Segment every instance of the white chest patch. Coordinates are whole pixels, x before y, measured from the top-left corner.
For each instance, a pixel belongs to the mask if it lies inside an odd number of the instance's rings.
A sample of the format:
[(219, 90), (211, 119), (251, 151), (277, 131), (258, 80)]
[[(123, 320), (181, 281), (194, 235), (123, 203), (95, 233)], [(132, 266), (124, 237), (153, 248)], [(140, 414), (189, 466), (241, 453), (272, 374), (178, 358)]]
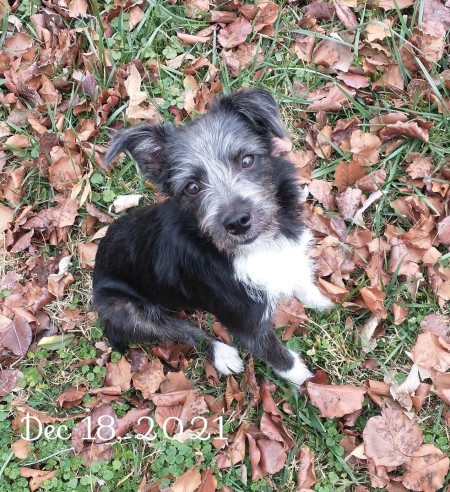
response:
[(299, 239), (295, 241), (282, 237), (256, 245), (250, 245), (248, 249), (234, 259), (235, 277), (244, 283), (251, 297), (257, 297), (257, 290), (266, 292), (269, 300), (269, 311), (271, 312), (280, 300), (287, 297), (293, 297), (295, 292), (312, 283), (313, 275), (313, 263), (307, 254), (313, 237), (307, 228)]

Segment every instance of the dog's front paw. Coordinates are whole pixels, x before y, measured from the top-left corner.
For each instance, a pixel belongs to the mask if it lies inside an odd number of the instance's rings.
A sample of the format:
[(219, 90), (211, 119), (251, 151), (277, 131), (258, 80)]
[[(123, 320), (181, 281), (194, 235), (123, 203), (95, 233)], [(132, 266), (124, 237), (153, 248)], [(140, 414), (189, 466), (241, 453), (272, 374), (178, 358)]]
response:
[(229, 375), (233, 373), (238, 373), (242, 372), (244, 368), (244, 364), (237, 350), (237, 349), (226, 344), (218, 341), (213, 341), (213, 360), (212, 362), (215, 368), (221, 373), (225, 375)]
[(315, 309), (321, 311), (330, 310), (336, 306), (330, 299), (320, 292), (320, 291), (315, 285), (311, 285), (309, 290), (303, 290), (295, 292), (295, 297), (307, 308)]
[(284, 371), (276, 371), (278, 375), (297, 386), (301, 386), (306, 380), (314, 376), (309, 370), (304, 362), (301, 358), (298, 353), (294, 352), (293, 350), (289, 350), (294, 358), (294, 366), (290, 370)]

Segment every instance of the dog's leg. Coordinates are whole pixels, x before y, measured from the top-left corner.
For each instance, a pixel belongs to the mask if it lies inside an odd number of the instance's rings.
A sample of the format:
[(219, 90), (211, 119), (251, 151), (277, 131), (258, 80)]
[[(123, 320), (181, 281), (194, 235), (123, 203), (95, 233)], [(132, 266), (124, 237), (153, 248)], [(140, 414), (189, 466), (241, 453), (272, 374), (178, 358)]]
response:
[(303, 286), (296, 289), (294, 293), (295, 298), (303, 304), (307, 308), (311, 308), (316, 309), (321, 311), (331, 309), (334, 307), (334, 303), (323, 294), (321, 292), (315, 284), (312, 281), (307, 283)]
[(299, 355), (295, 352), (286, 348), (277, 338), (269, 322), (263, 322), (261, 325), (250, 330), (230, 330), (239, 345), (249, 351), (252, 355), (268, 362), (281, 377), (299, 386), (307, 379), (313, 376)]
[(210, 337), (202, 330), (191, 323), (171, 316), (166, 313), (158, 306), (141, 297), (137, 297), (127, 285), (121, 290), (116, 283), (115, 287), (95, 288), (94, 303), (105, 326), (105, 334), (115, 349), (123, 352), (129, 343), (159, 342), (169, 340), (193, 346), (197, 351), (203, 352), (216, 368), (220, 372), (227, 375), (233, 372), (241, 372), (243, 368), (243, 362), (236, 349)]

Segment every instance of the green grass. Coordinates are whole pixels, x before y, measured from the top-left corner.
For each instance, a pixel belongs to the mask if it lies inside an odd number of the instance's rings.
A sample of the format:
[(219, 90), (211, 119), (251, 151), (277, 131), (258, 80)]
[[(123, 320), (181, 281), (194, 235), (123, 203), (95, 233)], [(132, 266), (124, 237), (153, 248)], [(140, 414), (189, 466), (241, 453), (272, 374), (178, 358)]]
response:
[[(312, 34), (308, 29), (298, 27), (303, 14), (297, 3), (281, 2), (282, 9), (275, 25), (275, 37), (251, 35), (248, 41), (257, 42), (263, 50), (265, 58), (233, 78), (223, 62), (216, 38), (211, 44), (186, 46), (177, 39), (176, 32), (195, 32), (208, 26), (207, 21), (187, 19), (182, 5), (152, 0), (144, 7), (145, 17), (133, 31), (128, 28), (129, 13), (122, 13), (111, 22), (111, 31), (106, 37), (100, 27), (99, 16), (111, 10), (113, 2), (92, 0), (93, 16), (61, 21), (75, 30), (83, 52), (94, 51), (96, 60), (89, 68), (100, 90), (114, 89), (114, 74), (136, 58), (146, 66), (150, 60), (164, 62), (184, 53), (205, 57), (216, 67), (225, 93), (256, 85), (270, 89), (280, 103), (282, 116), (296, 148), (304, 148), (307, 131), (316, 121), (316, 115), (304, 111), (309, 96), (301, 97), (292, 90), (294, 83), (304, 83), (310, 91), (334, 79), (332, 75), (322, 73), (298, 60), (289, 49), (297, 34)], [(0, 400), (0, 492), (28, 490), (28, 479), (20, 477), (20, 466), (39, 464), (45, 471), (57, 470), (55, 477), (45, 483), (44, 491), (136, 491), (143, 477), (162, 480), (161, 487), (172, 484), (167, 474), (177, 477), (192, 468), (201, 456), (200, 471), (211, 465), (217, 452), (208, 441), (168, 442), (160, 432), (153, 443), (145, 443), (132, 436), (113, 446), (113, 459), (87, 467), (70, 449), (70, 441), (40, 439), (32, 443), (30, 455), (22, 461), (14, 457), (9, 446), (19, 437), (10, 420), (16, 416), (11, 395)], [(328, 314), (310, 313), (309, 336), (293, 336), (286, 345), (302, 352), (311, 367), (325, 369), (331, 383), (360, 385), (367, 379), (382, 380), (388, 374), (404, 380), (411, 364), (408, 354), (420, 332), (420, 322), (429, 313), (440, 309), (429, 287), (419, 289), (416, 299), (412, 298), (402, 280), (394, 279), (385, 289), (388, 307), (395, 301), (410, 308), (406, 322), (394, 326), (391, 310), (385, 323), (385, 331), (371, 352), (364, 354), (357, 330), (368, 318), (368, 312), (340, 307)], [(348, 465), (343, 457), (342, 434), (337, 419), (320, 419), (318, 410), (297, 394), (290, 385), (280, 379), (263, 363), (254, 361), (258, 381), (266, 378), (278, 385), (274, 398), (291, 406), (292, 414), (282, 411), (285, 424), (297, 443), (289, 453), (285, 470), (252, 483), (241, 479), (251, 469), (247, 452), (244, 470), (240, 464), (223, 471), (213, 468), (219, 486), (226, 485), (236, 491), (296, 491), (296, 471), (292, 463), (298, 448), (306, 445), (314, 452), (318, 483), (313, 487), (316, 492), (351, 491), (358, 485), (370, 486), (368, 470)], [(369, 209), (364, 216), (375, 237), (382, 237), (387, 222), (407, 230), (411, 225), (390, 205), (394, 199), (410, 194), (427, 199), (419, 189), (404, 190), (405, 159), (412, 151), (432, 156), (437, 171), (447, 163), (449, 154), (450, 126), (447, 117), (437, 111), (437, 105), (422, 99), (412, 101), (405, 92), (398, 94), (399, 109), (388, 91), (366, 91), (371, 100), (356, 95), (351, 106), (325, 116), (332, 128), (340, 118), (360, 117), (362, 131), (369, 131), (369, 118), (395, 110), (434, 122), (428, 143), (406, 138), (394, 153), (381, 159), (372, 169), (385, 168), (388, 177), (382, 186), (385, 196)], [(100, 351), (95, 344), (103, 340), (100, 323), (87, 318), (72, 330), (76, 342), (52, 351), (34, 347), (13, 366), (23, 372), (22, 388), (16, 396), (32, 407), (52, 415), (74, 415), (84, 410), (83, 405), (66, 411), (56, 407), (55, 400), (64, 390), (81, 385), (98, 388), (103, 386), (106, 369), (95, 364)], [(105, 214), (117, 196), (129, 193), (145, 193), (142, 205), (154, 202), (154, 191), (137, 173), (136, 165), (128, 157), (108, 172), (100, 168), (91, 155), (91, 202)], [(80, 268), (76, 244), (89, 238), (83, 230), (83, 221), (89, 214), (81, 207), (77, 221), (69, 233), (66, 248), (74, 253), (71, 270), (75, 280), (63, 297), (44, 308), (55, 322), (60, 323), (60, 310), (78, 308), (84, 314), (91, 310), (91, 273)], [(175, 121), (170, 106), (183, 110), (184, 71), (161, 66), (156, 80), (144, 79), (142, 88), (150, 99), (160, 98), (159, 110), (166, 121)], [(449, 452), (449, 430), (441, 416), (444, 403), (431, 395), (420, 415), (419, 420), (427, 442), (433, 443), (445, 452)], [(56, 192), (34, 166), (28, 166), (21, 199), (15, 210), (18, 214), (27, 204), (38, 210), (50, 207)], [(62, 94), (69, 104), (60, 127), (56, 111), (49, 108), (42, 113), (50, 119), (50, 130), (60, 136), (67, 130), (77, 131), (79, 120), (95, 118), (95, 109), (74, 115), (73, 110), (79, 97), (89, 100), (80, 84), (75, 83)], [(416, 7), (400, 12), (391, 37), (384, 44), (395, 54), (407, 83), (410, 78), (402, 65), (398, 50), (412, 30), (412, 13), (422, 3), (418, 1)], [(225, 377), (215, 389), (207, 385), (203, 358), (195, 358), (185, 370), (188, 379), (204, 393), (219, 398), (224, 396), (226, 387)], [(111, 128), (120, 123), (128, 126), (125, 115), (127, 99), (123, 98), (99, 127), (95, 144), (107, 145)], [(8, 154), (8, 162), (16, 167), (39, 156), (39, 141), (28, 127), (20, 128), (10, 125), (10, 131), (28, 135), (32, 140), (31, 148)], [(317, 160), (312, 177), (332, 181), (337, 163), (351, 160), (351, 155), (336, 148), (331, 158)], [(22, 30), (36, 39), (30, 15), (43, 10), (39, 0), (24, 0), (15, 13), (22, 23)], [(447, 68), (444, 60), (429, 73), (425, 70), (422, 75), (438, 98), (449, 97), (447, 89), (436, 81), (441, 70)], [(359, 32), (372, 17), (381, 20), (389, 16), (384, 11), (361, 5), (357, 9), (360, 20)], [(127, 398), (140, 398), (139, 392), (131, 388), (113, 407), (120, 418), (133, 406)], [(363, 411), (355, 428), (361, 432), (370, 417), (380, 412), (367, 396)], [(364, 269), (356, 268), (351, 276), (355, 295), (368, 281)], [(31, 257), (24, 252), (19, 259), (6, 255), (2, 270), (13, 270)], [(344, 32), (343, 26), (334, 20), (319, 22), (326, 33), (317, 36), (327, 39), (330, 32)], [(39, 251), (48, 259), (55, 257), (62, 249), (42, 241)], [(258, 425), (262, 408), (249, 408), (241, 419)], [(366, 369), (362, 364), (368, 358), (377, 359), (378, 369)], [(205, 68), (194, 74), (198, 82), (205, 82), (207, 75)], [(450, 255), (441, 247), (443, 267), (449, 265)], [(237, 428), (239, 420), (230, 419), (226, 430), (230, 432)], [(11, 108), (0, 107), (0, 118), (5, 121)], [(72, 430), (78, 419), (63, 422)], [(262, 69), (262, 76), (256, 82), (254, 72)], [(363, 58), (356, 53), (354, 63), (361, 64)], [(85, 70), (79, 59), (74, 69)], [(0, 80), (0, 91), (7, 93), (4, 82)], [(22, 104), (31, 109), (33, 104), (23, 99)], [(82, 403), (88, 404), (91, 397), (86, 396)], [(52, 75), (65, 75), (64, 69)], [(105, 67), (109, 57), (112, 67)], [(448, 475), (444, 488), (450, 484)]]

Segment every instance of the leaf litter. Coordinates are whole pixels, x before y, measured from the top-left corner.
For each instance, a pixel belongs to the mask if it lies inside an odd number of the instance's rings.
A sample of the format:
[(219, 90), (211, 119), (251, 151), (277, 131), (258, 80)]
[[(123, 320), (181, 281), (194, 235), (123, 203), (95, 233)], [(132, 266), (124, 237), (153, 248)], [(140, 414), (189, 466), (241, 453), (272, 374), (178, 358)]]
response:
[[(333, 299), (366, 316), (361, 335), (363, 352), (375, 349), (378, 330), (386, 318), (403, 327), (409, 313), (399, 298), (393, 305), (387, 287), (390, 282), (404, 283), (414, 300), (419, 289), (427, 289), (442, 309), (450, 302), (450, 266), (439, 259), (448, 252), (450, 237), (448, 214), (449, 173), (426, 146), (437, 132), (436, 118), (418, 117), (409, 103), (414, 98), (436, 106), (436, 114), (448, 115), (449, 99), (436, 95), (441, 58), (448, 53), (444, 35), (450, 24), (450, 8), (439, 0), (426, 1), (421, 17), (416, 17), (397, 54), (391, 48), (392, 32), (399, 24), (397, 9), (411, 16), (411, 0), (379, 0), (376, 5), (390, 15), (381, 21), (370, 16), (358, 44), (359, 57), (355, 56), (354, 35), (363, 19), (361, 5), (352, 0), (316, 1), (294, 7), (303, 13), (299, 25), (309, 33), (292, 36), (290, 51), (301, 62), (326, 76), (322, 85), (311, 89), (297, 85), (305, 102), (302, 110), (315, 118), (315, 123), (304, 128), (305, 148), (292, 150), (292, 144), (281, 143), (277, 152), (290, 154), (298, 168), (300, 182), (309, 184), (310, 199), (306, 203), (305, 220), (319, 237), (314, 252), (318, 264), (319, 284)], [(87, 1), (52, 1), (30, 18), (37, 40), (21, 24), (13, 28), (14, 1), (0, 6), (11, 18), (0, 59), (4, 87), (0, 99), (10, 114), (2, 126), (0, 230), (5, 254), (19, 256), (22, 264), (2, 276), (2, 289), (8, 293), (1, 301), (0, 349), (1, 353), (0, 390), (3, 395), (20, 391), (21, 372), (9, 365), (19, 362), (33, 346), (67, 333), (71, 342), (76, 325), (92, 326), (94, 314), (81, 309), (72, 321), (61, 322), (62, 312), (53, 320), (50, 315), (81, 275), (67, 259), (78, 261), (83, 272), (92, 268), (98, 240), (113, 217), (147, 198), (126, 192), (109, 200), (112, 208), (94, 206), (91, 181), (93, 162), (105, 174), (101, 161), (105, 150), (97, 141), (110, 118), (123, 104), (129, 124), (162, 122), (165, 100), (148, 96), (148, 81), (157, 82), (160, 70), (177, 70), (183, 77), (182, 107), (170, 106), (175, 122), (207, 109), (214, 96), (222, 91), (221, 74), (213, 60), (187, 52), (145, 63), (133, 59), (117, 68), (108, 87), (103, 89), (97, 70), (113, 66), (106, 53), (102, 61), (94, 51), (81, 52), (81, 34), (72, 20), (84, 20), (93, 14)], [(194, 417), (207, 415), (209, 432), (219, 433), (213, 418), (245, 415), (249, 405), (262, 408), (262, 416), (249, 423), (244, 420), (227, 435), (215, 459), (222, 470), (241, 463), (249, 456), (253, 481), (282, 471), (295, 444), (274, 385), (255, 376), (252, 363), (241, 382), (229, 377), (222, 405), (188, 381), (181, 370), (193, 362), (189, 349), (166, 345), (153, 348), (152, 355), (141, 353), (111, 361), (108, 350), (99, 348), (95, 363), (107, 368), (103, 387), (76, 386), (66, 388), (55, 401), (60, 409), (76, 409), (72, 446), (85, 463), (112, 459), (112, 439), (101, 442), (83, 440), (86, 429), (80, 420), (89, 414), (96, 429), (102, 416), (110, 416), (119, 437), (143, 431), (138, 418), (152, 414), (159, 423), (174, 415), (185, 424), (180, 441), (196, 429), (189, 425)], [(355, 440), (350, 454), (370, 476), (372, 485), (394, 490), (440, 490), (450, 467), (448, 458), (435, 445), (424, 443), (418, 420), (424, 402), (431, 394), (449, 406), (450, 324), (448, 314), (430, 312), (421, 322), (422, 331), (410, 349), (411, 365), (403, 368), (404, 382), (368, 380), (365, 385), (329, 384), (328, 379), (307, 383), (307, 397), (323, 419), (335, 419)], [(220, 58), (234, 78), (251, 68), (261, 77), (266, 70), (260, 40), (280, 34), (275, 26), (287, 7), (266, 0), (249, 5), (234, 0), (218, 8), (205, 0), (187, 0), (181, 4), (188, 19), (205, 19), (208, 25), (198, 32), (176, 32), (184, 46), (209, 46), (217, 39)], [(405, 193), (390, 201), (392, 219), (376, 230), (373, 225), (375, 207), (382, 206), (392, 177), (389, 159), (400, 146), (415, 144), (401, 165), (400, 185)], [(292, 302), (280, 306), (273, 323), (284, 328), (284, 339), (309, 332), (310, 319), (302, 306)], [(296, 452), (297, 490), (309, 490), (320, 478), (314, 450), (303, 444)], [(171, 490), (216, 490), (218, 484), (210, 468), (199, 472), (195, 467), (173, 481)], [(377, 116), (361, 113), (360, 118), (340, 118), (342, 109), (353, 111), (358, 100), (375, 102), (371, 92), (384, 91), (386, 105)], [(46, 182), (51, 193), (44, 203), (31, 198), (26, 188), (33, 173)], [(30, 480), (30, 490), (35, 490), (56, 472), (23, 467), (20, 474)], [(17, 417), (29, 412), (50, 424), (70, 417), (49, 416), (16, 399), (12, 405)], [(146, 14), (141, 1), (122, 5), (130, 17), (130, 29), (134, 31)], [(360, 434), (353, 428), (370, 397), (382, 414), (369, 418)], [(121, 7), (117, 1), (102, 21), (108, 32)], [(119, 419), (111, 403), (125, 398), (131, 409)], [(334, 160), (333, 172), (312, 176), (319, 163)], [(12, 448), (18, 458), (28, 456), (29, 448), (18, 439)], [(63, 121), (68, 110), (77, 118), (76, 128), (68, 128)], [(74, 80), (81, 87), (70, 110), (68, 104)], [(329, 31), (329, 22), (340, 22), (341, 32)], [(367, 284), (358, 289), (357, 275), (366, 275)], [(72, 236), (76, 227), (81, 226), (85, 237)], [(71, 237), (76, 237), (77, 248), (67, 248)], [(399, 56), (408, 77), (397, 67)], [(50, 256), (43, 252), (46, 244), (53, 248)], [(137, 398), (122, 396), (135, 389)], [(211, 372), (213, 385), (221, 381)], [(169, 431), (176, 436), (175, 424)], [(440, 72), (446, 86), (446, 73)]]

